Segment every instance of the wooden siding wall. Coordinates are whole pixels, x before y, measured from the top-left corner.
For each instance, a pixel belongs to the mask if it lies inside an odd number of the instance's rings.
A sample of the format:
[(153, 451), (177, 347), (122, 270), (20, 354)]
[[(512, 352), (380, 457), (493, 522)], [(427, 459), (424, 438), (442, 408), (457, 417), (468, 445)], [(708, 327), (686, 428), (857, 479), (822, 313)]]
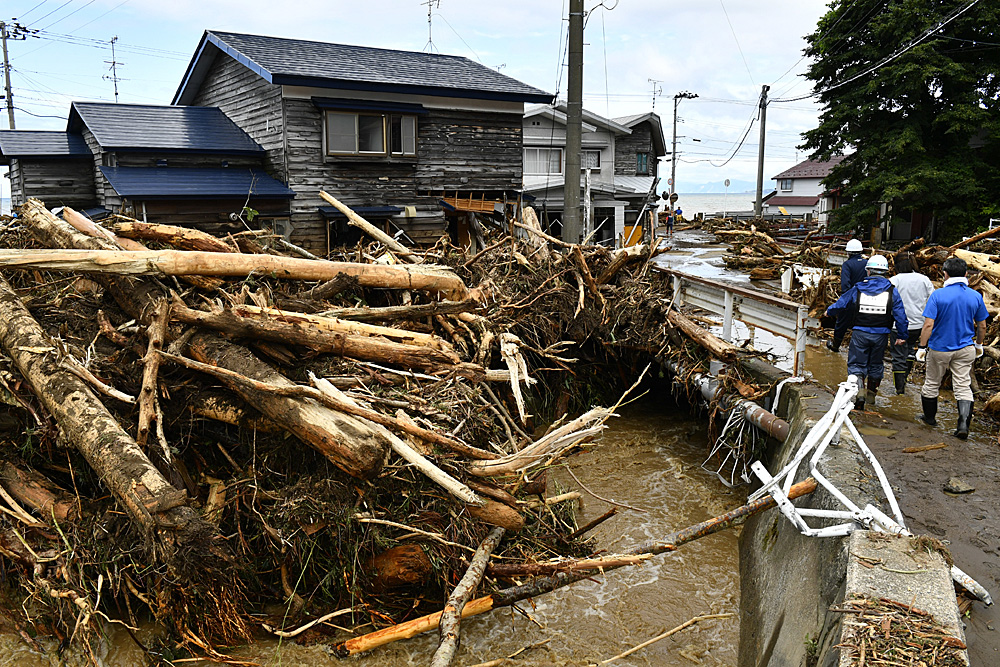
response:
[(636, 176), (637, 160), (636, 155), (640, 152), (646, 152), (649, 156), (649, 173), (640, 175), (655, 175), (657, 157), (652, 140), (651, 128), (649, 122), (643, 122), (632, 128), (632, 134), (617, 137), (615, 147), (614, 171), (616, 175)]
[[(12, 186), (12, 204), (21, 205), (30, 197), (40, 199), (49, 208), (60, 206), (70, 206), (74, 208), (89, 208), (95, 206), (97, 202), (91, 163), (88, 159), (17, 159), (17, 191)], [(15, 172), (12, 164), (11, 174)]]
[[(202, 231), (219, 236), (247, 230), (247, 226), (240, 220), (232, 221), (229, 216), (230, 213), (240, 213), (243, 209), (246, 199), (173, 200), (146, 200), (145, 205), (145, 218), (147, 222), (168, 224), (194, 227)], [(288, 217), (288, 200), (260, 199), (250, 199), (249, 206), (257, 211), (263, 217)], [(143, 220), (143, 201), (133, 202), (127, 201), (125, 206), (131, 208), (133, 217)], [(257, 221), (246, 223), (253, 229), (259, 228)]]
[(93, 179), (95, 184), (97, 204), (110, 210), (117, 209), (121, 204), (121, 199), (99, 169), (103, 164), (104, 152), (91, 131), (84, 126), (82, 133), (83, 138), (94, 155), (93, 164)]
[(284, 123), (281, 92), (281, 87), (270, 83), (226, 55), (218, 53), (192, 105), (197, 106), (217, 106), (235, 123), (265, 149), (264, 167), (269, 174), (282, 181), (287, 182), (284, 155)]
[(8, 167), (8, 173), (10, 188), (11, 208), (26, 204), (26, 198), (24, 195), (24, 186), (23, 179), (20, 178), (20, 159), (12, 159)]
[[(292, 204), (293, 241), (322, 250), (326, 242), (326, 223), (317, 208), (326, 204), (317, 194), (323, 188), (350, 206), (388, 205), (401, 207), (411, 205), (422, 211), (440, 211), (437, 197), (417, 194), (432, 191), (458, 191), (463, 193), (520, 189), (522, 168), (522, 120), (521, 115), (434, 109), (418, 117), (417, 157), (400, 159), (341, 157), (324, 158), (323, 149), (323, 113), (307, 99), (285, 99), (289, 186), (298, 193)], [(428, 220), (414, 220), (399, 224), (418, 242), (431, 241), (447, 231), (443, 216)]]

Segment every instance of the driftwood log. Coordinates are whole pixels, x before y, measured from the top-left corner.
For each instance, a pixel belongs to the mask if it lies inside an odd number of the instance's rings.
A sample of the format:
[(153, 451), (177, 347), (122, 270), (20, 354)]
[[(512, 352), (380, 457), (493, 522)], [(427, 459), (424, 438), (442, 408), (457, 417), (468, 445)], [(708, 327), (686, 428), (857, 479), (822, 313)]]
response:
[[(223, 241), (216, 237), (196, 229), (162, 224), (146, 223), (117, 216), (117, 221), (113, 226), (113, 230), (119, 238), (150, 240), (168, 244), (182, 250), (229, 253), (234, 252), (233, 248)], [(141, 249), (127, 247), (124, 249)]]
[(464, 299), (469, 292), (460, 278), (448, 269), (436, 266), (365, 264), (265, 255), (166, 250), (152, 251), (76, 250), (42, 249), (38, 250), (0, 250), (0, 266), (23, 269), (126, 275), (247, 277), (256, 274), (269, 275), (276, 278), (306, 280), (329, 280), (340, 274), (352, 275), (362, 287), (418, 290), (444, 294), (449, 299)]
[(35, 511), (46, 522), (54, 521), (60, 524), (75, 521), (80, 515), (80, 506), (78, 500), (70, 493), (62, 489), (39, 473), (20, 469), (8, 461), (0, 465), (0, 484), (12, 496)]
[(710, 352), (712, 356), (720, 360), (730, 362), (735, 360), (740, 350), (739, 348), (713, 335), (706, 329), (699, 326), (678, 311), (670, 310), (667, 314), (668, 321), (683, 332), (689, 338)]

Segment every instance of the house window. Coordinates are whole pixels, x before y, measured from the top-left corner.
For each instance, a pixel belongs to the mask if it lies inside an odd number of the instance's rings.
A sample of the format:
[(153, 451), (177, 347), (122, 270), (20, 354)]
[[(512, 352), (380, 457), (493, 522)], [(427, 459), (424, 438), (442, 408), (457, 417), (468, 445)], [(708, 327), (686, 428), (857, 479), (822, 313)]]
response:
[(639, 175), (649, 175), (649, 161), (648, 159), (649, 155), (646, 151), (637, 153), (636, 174)]
[(525, 159), (524, 161), (526, 174), (562, 174), (562, 149), (556, 148), (525, 148)]
[(601, 152), (598, 150), (585, 150), (581, 152), (581, 169), (584, 170), (589, 168), (595, 171), (599, 171), (601, 167)]
[(794, 180), (790, 179), (780, 179), (779, 186), (780, 190), (785, 191), (791, 191), (793, 188), (792, 184)]
[(327, 111), (326, 116), (327, 155), (370, 155), (374, 156), (390, 154), (396, 156), (416, 156), (416, 116), (396, 114), (366, 113), (348, 113)]

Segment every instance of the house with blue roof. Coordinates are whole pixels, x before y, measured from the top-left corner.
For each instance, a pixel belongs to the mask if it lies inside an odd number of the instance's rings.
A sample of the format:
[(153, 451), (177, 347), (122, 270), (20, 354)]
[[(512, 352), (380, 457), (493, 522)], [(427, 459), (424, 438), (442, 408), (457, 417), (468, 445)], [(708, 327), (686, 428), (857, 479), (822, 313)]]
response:
[(383, 49), (206, 30), (173, 98), (174, 105), (217, 107), (263, 149), (265, 170), (296, 193), (290, 204), (290, 240), (321, 253), (334, 245), (353, 244), (357, 237), (340, 214), (318, 196), (324, 189), (391, 234), (404, 233), (413, 244), (432, 243), (446, 233), (461, 241), (470, 213), (490, 215), (518, 203), (522, 186), (522, 115), (526, 103), (551, 101), (551, 95), (466, 58), (447, 55)]
[(255, 209), (265, 221), (287, 220), (294, 191), (268, 174), (263, 165), (264, 150), (217, 108), (73, 102), (70, 109), (66, 132), (0, 131), (0, 159), (10, 165), (13, 205), (19, 205), (34, 196), (51, 208), (65, 205), (95, 213), (122, 212), (145, 221), (197, 226), (207, 232), (222, 233), (246, 229), (239, 217), (246, 206)]

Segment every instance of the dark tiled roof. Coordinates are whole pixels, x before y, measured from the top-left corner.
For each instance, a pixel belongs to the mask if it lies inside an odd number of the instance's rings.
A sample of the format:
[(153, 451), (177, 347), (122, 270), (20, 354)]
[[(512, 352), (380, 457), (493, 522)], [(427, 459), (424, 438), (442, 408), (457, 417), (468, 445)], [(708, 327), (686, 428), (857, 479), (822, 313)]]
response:
[(82, 136), (67, 132), (47, 131), (2, 130), (0, 134), (0, 163), (8, 163), (10, 158), (33, 157), (92, 157), (92, 154)]
[(293, 198), (296, 193), (282, 183), (262, 172), (244, 168), (175, 168), (109, 167), (101, 166), (101, 170), (119, 196), (137, 199), (244, 198), (249, 194), (261, 198)]
[(78, 132), (84, 126), (92, 132), (103, 150), (163, 150), (234, 155), (262, 153), (263, 149), (217, 107), (167, 106), (72, 102), (67, 129)]
[(847, 156), (836, 156), (825, 162), (810, 160), (806, 160), (783, 172), (773, 177), (773, 180), (792, 178), (824, 178), (829, 174), (833, 167), (840, 163)]
[(207, 31), (174, 98), (174, 103), (188, 103), (194, 95), (206, 70), (206, 64), (200, 62), (210, 43), (272, 83), (341, 89), (420, 93), (472, 98), (530, 102), (551, 101), (551, 95), (464, 57), (327, 43), (303, 40), (214, 31)]

